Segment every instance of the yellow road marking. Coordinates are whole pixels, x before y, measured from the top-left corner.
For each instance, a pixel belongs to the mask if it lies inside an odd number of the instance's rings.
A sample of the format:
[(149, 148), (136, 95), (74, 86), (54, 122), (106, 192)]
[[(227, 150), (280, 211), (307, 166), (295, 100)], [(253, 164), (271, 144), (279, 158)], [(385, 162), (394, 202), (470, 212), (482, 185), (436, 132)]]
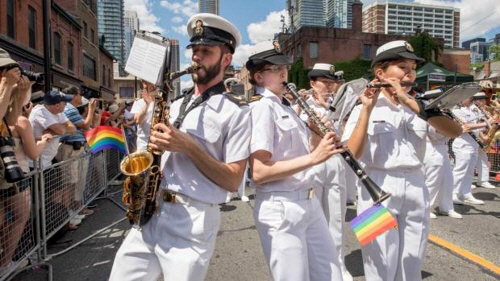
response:
[(468, 251), (457, 246), (445, 240), (431, 234), (429, 236), (429, 241), (434, 244), (441, 247), (446, 249), (484, 268), (500, 276), (500, 267), (489, 261)]

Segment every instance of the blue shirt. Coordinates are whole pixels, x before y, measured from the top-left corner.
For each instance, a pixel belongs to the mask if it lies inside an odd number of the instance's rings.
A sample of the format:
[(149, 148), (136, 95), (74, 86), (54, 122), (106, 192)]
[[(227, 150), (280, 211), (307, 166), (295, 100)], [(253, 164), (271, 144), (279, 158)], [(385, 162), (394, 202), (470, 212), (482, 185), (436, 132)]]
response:
[(65, 116), (76, 126), (77, 130), (74, 134), (61, 137), (61, 141), (78, 142), (86, 142), (86, 140), (83, 134), (83, 130), (78, 127), (77, 124), (83, 122), (84, 120), (82, 116), (80, 114), (77, 108), (70, 103), (67, 103), (65, 107), (64, 112)]

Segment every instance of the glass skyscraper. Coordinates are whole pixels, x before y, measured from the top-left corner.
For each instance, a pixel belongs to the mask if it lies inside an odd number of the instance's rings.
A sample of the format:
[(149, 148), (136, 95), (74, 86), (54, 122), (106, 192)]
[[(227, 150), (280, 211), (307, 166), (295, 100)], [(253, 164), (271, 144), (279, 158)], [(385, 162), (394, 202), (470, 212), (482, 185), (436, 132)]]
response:
[(198, 8), (200, 13), (210, 13), (214, 14), (219, 15), (219, 0), (199, 0), (198, 3)]
[(326, 26), (326, 14), (327, 0), (287, 0), (287, 7), (290, 17), (290, 22), (292, 27), (296, 30), (303, 26)]
[(326, 6), (327, 4), (326, 25), (327, 27), (344, 28), (352, 28), (352, 8), (353, 0), (327, 0)]
[(98, 6), (98, 31), (100, 39), (104, 35), (105, 40), (104, 42), (104, 46), (123, 66), (125, 63), (124, 36), (124, 4), (123, 0), (97, 0)]
[(124, 37), (125, 43), (124, 47), (125, 51), (125, 62), (128, 58), (128, 56), (133, 43), (133, 40), (135, 36), (135, 32), (138, 32), (140, 27), (139, 26), (139, 20), (136, 12), (134, 11), (127, 11), (126, 9), (125, 13), (124, 20), (125, 27), (124, 25)]

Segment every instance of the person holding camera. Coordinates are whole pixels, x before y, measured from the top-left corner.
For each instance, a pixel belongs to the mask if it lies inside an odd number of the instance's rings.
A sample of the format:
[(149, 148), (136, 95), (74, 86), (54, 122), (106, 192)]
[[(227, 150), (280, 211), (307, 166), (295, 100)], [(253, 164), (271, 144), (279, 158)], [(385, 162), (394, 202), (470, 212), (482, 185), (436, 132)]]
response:
[[(73, 97), (71, 101), (67, 103), (64, 109), (64, 114), (77, 129), (75, 133), (66, 135), (61, 138), (57, 153), (55, 157), (56, 161), (60, 162), (78, 157), (85, 152), (86, 140), (83, 133), (91, 128), (94, 113), (97, 106), (97, 100), (92, 99), (88, 105), (89, 114), (84, 119), (77, 108), (82, 104), (82, 95), (80, 90), (75, 86), (70, 86), (63, 90), (64, 93)], [(75, 210), (79, 209), (82, 203), (83, 195), (83, 190), (85, 186), (85, 181), (88, 168), (88, 158), (83, 158), (82, 161), (72, 161), (69, 165), (68, 192), (63, 192), (67, 198), (63, 201), (68, 202), (70, 210)], [(84, 219), (84, 215), (91, 215), (94, 211), (84, 208), (81, 215), (80, 219)], [(76, 211), (69, 211), (72, 213)]]
[(155, 85), (145, 81), (142, 81), (142, 98), (134, 102), (134, 103), (130, 112), (134, 115), (134, 120), (137, 125), (137, 151), (146, 151), (147, 147), (152, 118), (154, 105), (154, 99), (157, 93)]

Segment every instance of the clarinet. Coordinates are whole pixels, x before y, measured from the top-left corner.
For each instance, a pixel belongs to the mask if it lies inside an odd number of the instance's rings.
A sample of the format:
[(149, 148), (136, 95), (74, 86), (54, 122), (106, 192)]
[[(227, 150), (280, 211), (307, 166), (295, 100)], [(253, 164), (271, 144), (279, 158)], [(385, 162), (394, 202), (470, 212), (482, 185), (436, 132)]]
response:
[[(448, 115), (451, 118), (461, 125), (464, 125), (465, 123), (463, 120), (454, 114), (453, 114), (451, 110), (445, 110), (447, 111), (443, 111), (443, 113)], [(473, 132), (467, 132), (472, 138), (479, 146), (482, 150), (484, 147), (484, 145), (479, 139)]]
[[(341, 155), (346, 162), (360, 180), (364, 187), (368, 192), (373, 200), (375, 205), (379, 204), (390, 197), (392, 195), (384, 191), (369, 177), (360, 165), (356, 160), (351, 151), (348, 149), (341, 153)], [(294, 97), (296, 99), (297, 103), (313, 122), (320, 130), (322, 138), (326, 133), (334, 131), (325, 126), (318, 117), (314, 111), (300, 96), (296, 91), (296, 87), (293, 83), (289, 83), (283, 82), (285, 86)]]

